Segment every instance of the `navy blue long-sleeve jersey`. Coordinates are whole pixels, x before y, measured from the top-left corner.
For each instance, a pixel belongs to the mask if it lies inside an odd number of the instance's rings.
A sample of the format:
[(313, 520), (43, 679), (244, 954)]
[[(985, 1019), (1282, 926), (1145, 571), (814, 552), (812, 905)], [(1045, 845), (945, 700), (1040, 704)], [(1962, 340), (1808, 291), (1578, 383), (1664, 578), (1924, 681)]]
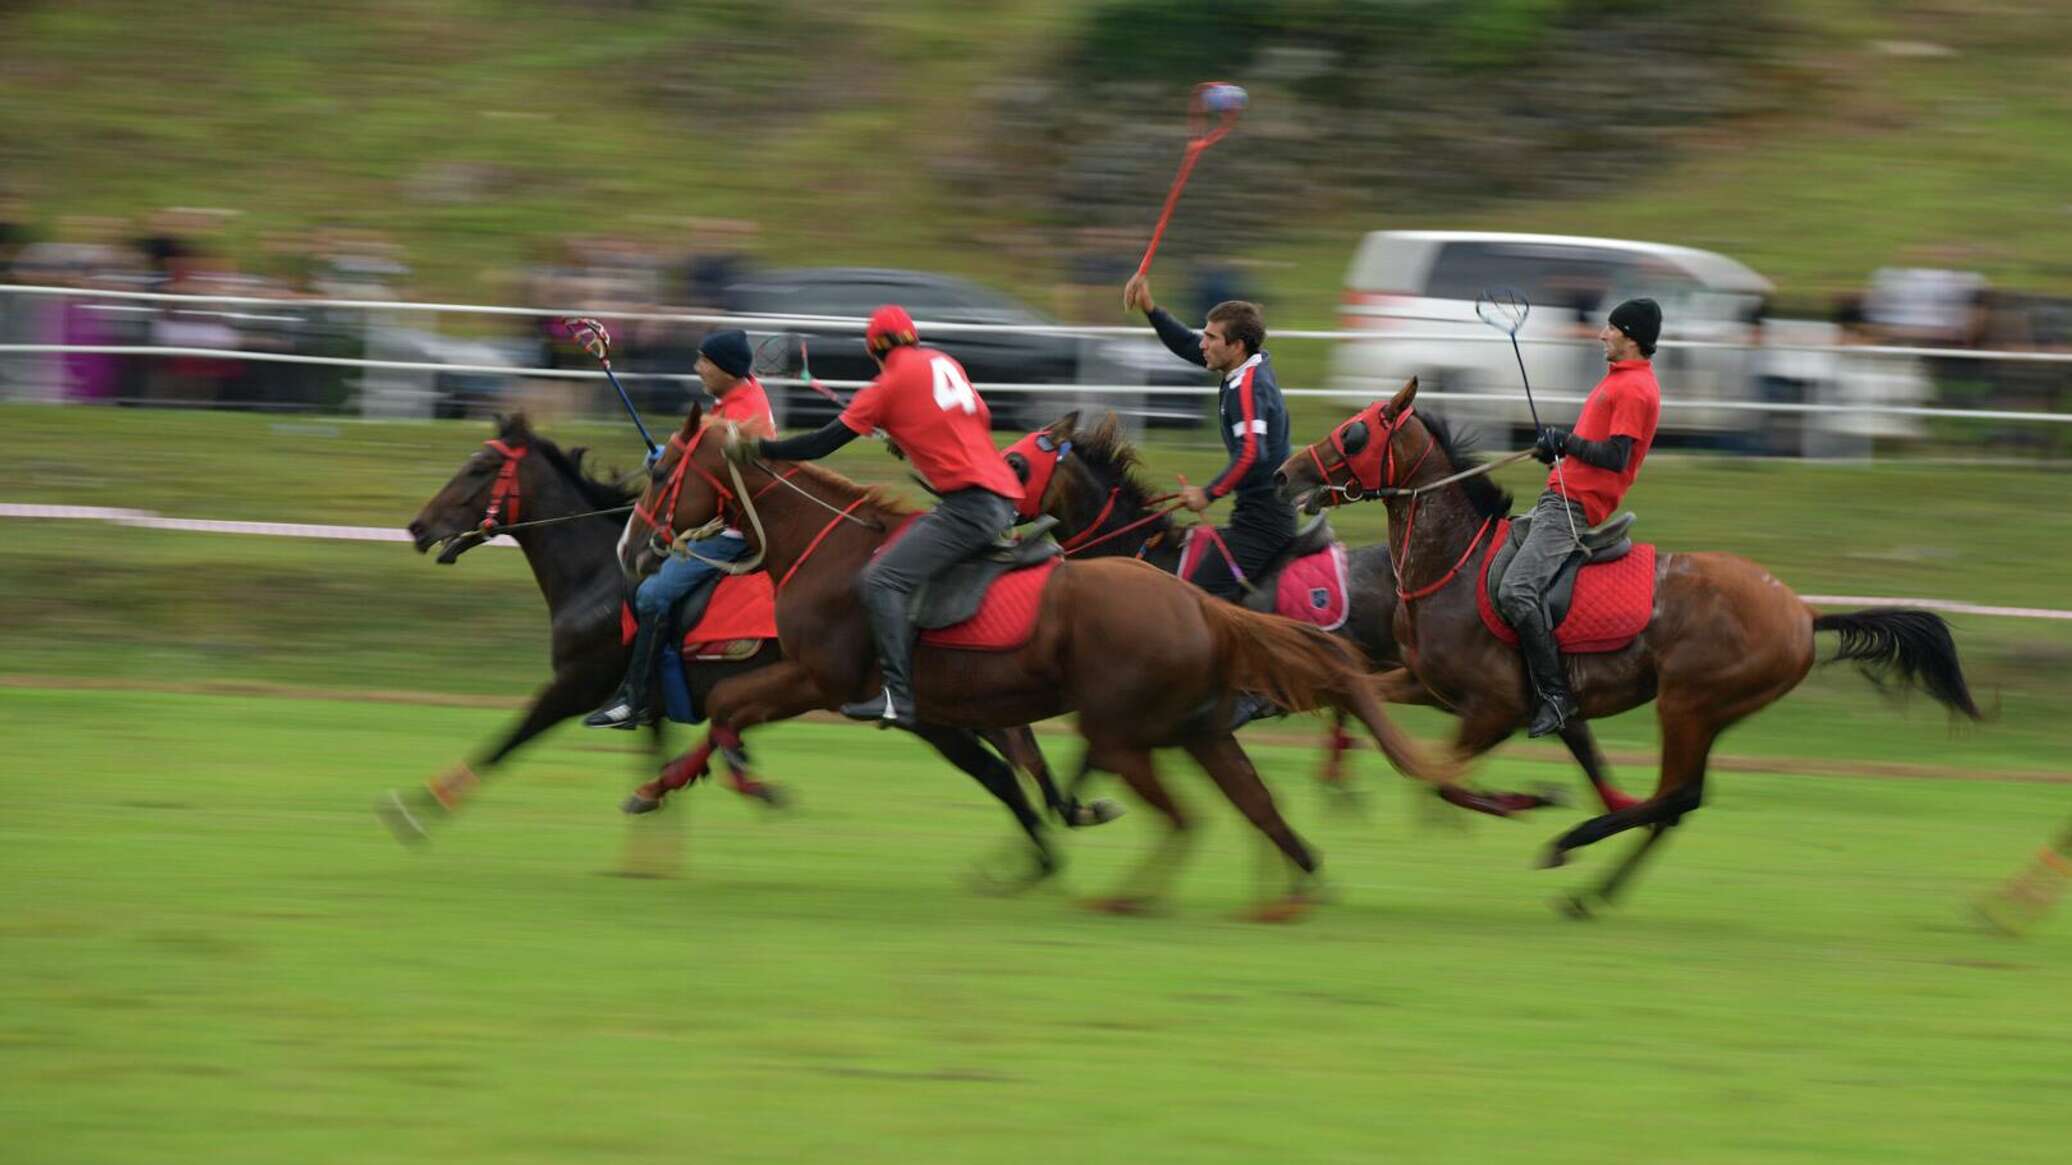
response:
[[(1290, 455), (1289, 426), (1286, 410), (1268, 355), (1262, 350), (1224, 377), (1219, 393), (1219, 431), (1232, 460), (1204, 489), (1212, 499), (1236, 493), (1243, 500), (1275, 500), (1273, 476)], [(1159, 337), (1174, 354), (1199, 366), (1206, 366), (1200, 347), (1200, 336), (1160, 307), (1147, 314)]]

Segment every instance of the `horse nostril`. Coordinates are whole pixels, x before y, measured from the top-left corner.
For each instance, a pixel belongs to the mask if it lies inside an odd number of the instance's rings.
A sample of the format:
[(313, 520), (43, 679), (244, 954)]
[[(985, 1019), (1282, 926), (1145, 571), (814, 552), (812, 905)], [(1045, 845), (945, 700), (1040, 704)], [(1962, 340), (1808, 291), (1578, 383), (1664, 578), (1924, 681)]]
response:
[(421, 521), (412, 520), (406, 528), (408, 533), (415, 537), (423, 537), (427, 532), (426, 528)]
[(1273, 480), (1276, 486), (1284, 487), (1289, 483), (1289, 479), (1285, 470), (1276, 470)]

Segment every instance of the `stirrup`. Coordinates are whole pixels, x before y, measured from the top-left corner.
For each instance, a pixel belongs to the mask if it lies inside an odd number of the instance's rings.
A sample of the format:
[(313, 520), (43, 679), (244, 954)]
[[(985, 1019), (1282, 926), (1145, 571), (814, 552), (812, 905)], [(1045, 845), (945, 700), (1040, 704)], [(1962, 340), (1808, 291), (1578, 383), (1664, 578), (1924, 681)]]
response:
[(843, 704), (839, 710), (842, 715), (851, 719), (874, 722), (881, 728), (896, 726), (911, 729), (917, 722), (911, 712), (902, 715), (899, 704), (888, 689), (882, 689), (878, 695), (865, 700)]

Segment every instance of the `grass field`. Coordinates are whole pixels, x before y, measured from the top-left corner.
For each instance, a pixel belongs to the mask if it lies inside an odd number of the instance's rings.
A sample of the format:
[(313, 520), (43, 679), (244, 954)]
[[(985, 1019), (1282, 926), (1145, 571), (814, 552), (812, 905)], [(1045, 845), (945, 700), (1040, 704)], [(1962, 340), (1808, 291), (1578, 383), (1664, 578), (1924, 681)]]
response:
[[(573, 730), (551, 738), (421, 853), (399, 850), (366, 811), (375, 792), (441, 767), (495, 718), (481, 711), (326, 701), (0, 690), (0, 999), (0, 1139), (20, 1162), (849, 1161), (2061, 1161), (2067, 1127), (2066, 1035), (2072, 1028), (2072, 935), (2060, 921), (2019, 945), (1971, 930), (1963, 904), (2025, 857), (2066, 799), (2054, 785), (1729, 776), (1618, 915), (1587, 925), (1557, 919), (1545, 900), (1602, 865), (1535, 873), (1526, 859), (1573, 814), (1439, 829), (1389, 778), (1371, 777), (1367, 820), (1328, 816), (1304, 779), (1306, 753), (1260, 750), (1294, 819), (1323, 849), (1338, 900), (1293, 930), (1230, 921), (1254, 891), (1255, 846), (1197, 777), (1174, 772), (1176, 788), (1204, 814), (1206, 838), (1167, 918), (1123, 922), (1080, 910), (1151, 837), (1144, 813), (1071, 840), (1064, 890), (996, 901), (966, 888), (973, 865), (1008, 853), (999, 810), (909, 745), (847, 727), (802, 725), (764, 734), (760, 760), (799, 794), (798, 809), (777, 817), (715, 790), (693, 790), (649, 840), (690, 836), (679, 878), (614, 878), (628, 827), (612, 810), (635, 762)], [(1510, 762), (1504, 776), (1549, 776), (1545, 766)]]
[[(439, 771), (491, 735), (546, 669), (541, 607), (519, 554), (486, 549), (442, 570), (403, 546), (152, 532), (89, 523), (7, 521), (0, 532), (0, 905), (0, 1160), (264, 1162), (963, 1161), (2056, 1161), (2064, 1155), (2072, 1025), (2072, 929), (2059, 917), (2019, 944), (1973, 929), (1965, 904), (2021, 866), (2072, 805), (2063, 777), (2072, 627), (1969, 616), (1954, 620), (1968, 669), (2001, 718), (1956, 736), (1925, 700), (1895, 708), (1850, 672), (1831, 669), (1724, 740), (1707, 800), (1621, 911), (1592, 925), (1561, 920), (1547, 902), (1602, 870), (1623, 838), (1554, 873), (1528, 864), (1577, 809), (1518, 824), (1443, 816), (1363, 753), (1364, 820), (1326, 812), (1302, 721), (1247, 732), (1294, 823), (1323, 851), (1335, 900), (1295, 929), (1234, 921), (1260, 889), (1259, 845), (1181, 759), (1166, 764), (1205, 835), (1166, 917), (1126, 922), (1083, 911), (1156, 836), (1147, 811), (1066, 842), (1072, 862), (1058, 887), (1004, 902), (974, 892), (971, 872), (1011, 856), (1011, 828), (984, 795), (911, 744), (842, 725), (794, 724), (752, 737), (760, 766), (799, 798), (783, 815), (701, 788), (660, 818), (628, 823), (614, 805), (649, 769), (620, 736), (562, 728), (516, 762), (423, 852), (400, 850), (368, 812), (377, 793)], [(2053, 549), (2070, 535), (2052, 470), (1900, 462), (1845, 468), (1662, 457), (1632, 501), (1664, 546), (1733, 546), (1806, 592), (1912, 594), (2062, 607)], [(377, 425), (126, 411), (8, 407), (0, 421), (0, 500), (137, 507), (180, 516), (400, 525), (486, 434), (481, 424)], [(1646, 711), (1597, 725), (1627, 787), (1651, 785), (1653, 730)], [(1484, 772), (1490, 783), (1579, 782), (1554, 750), (1513, 743)], [(1151, 451), (1160, 475), (1212, 467), (1216, 452), (1166, 440)], [(1380, 538), (1379, 511), (1351, 509), (1339, 527), (1354, 542)], [(625, 450), (619, 428), (568, 424), (553, 434)], [(667, 880), (618, 878), (632, 843)], [(843, 468), (884, 480), (891, 461), (845, 450)], [(1427, 740), (1446, 731), (1436, 714), (1400, 710)], [(1075, 758), (1054, 725), (1043, 736), (1055, 765)]]

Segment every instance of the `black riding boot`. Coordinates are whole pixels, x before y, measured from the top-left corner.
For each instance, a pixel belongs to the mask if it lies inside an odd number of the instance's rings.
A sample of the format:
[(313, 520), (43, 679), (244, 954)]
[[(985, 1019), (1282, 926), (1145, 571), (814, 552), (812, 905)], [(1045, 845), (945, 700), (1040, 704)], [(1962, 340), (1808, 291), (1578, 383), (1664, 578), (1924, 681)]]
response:
[(1520, 637), (1520, 649), (1534, 688), (1539, 695), (1540, 704), (1528, 730), (1529, 737), (1540, 737), (1559, 732), (1568, 720), (1579, 716), (1579, 709), (1569, 689), (1558, 646), (1543, 616), (1514, 621), (1514, 627)]
[(667, 640), (661, 633), (662, 625), (669, 622), (666, 614), (640, 618), (626, 674), (619, 689), (604, 705), (584, 719), (584, 726), (634, 730), (649, 719), (647, 712), (648, 695), (658, 660), (660, 647)]
[(907, 609), (908, 596), (872, 589), (861, 597), (878, 647), (883, 678), (883, 690), (875, 697), (842, 705), (840, 712), (846, 717), (877, 722), (880, 727), (896, 726), (912, 730), (918, 725), (911, 681), (911, 661), (915, 636)]

